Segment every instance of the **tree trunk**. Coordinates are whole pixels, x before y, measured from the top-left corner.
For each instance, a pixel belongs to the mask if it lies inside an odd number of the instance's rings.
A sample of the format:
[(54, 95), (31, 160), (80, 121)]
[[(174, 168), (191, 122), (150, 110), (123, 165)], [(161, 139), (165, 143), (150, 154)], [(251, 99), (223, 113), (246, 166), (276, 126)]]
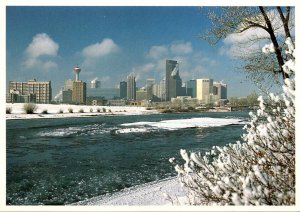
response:
[(277, 41), (271, 22), (266, 13), (263, 7), (261, 6), (259, 6), (259, 8), (263, 16), (267, 26), (268, 32), (270, 36), (272, 42), (274, 46), (275, 50), (276, 57), (279, 65), (279, 71), (282, 75), (283, 79), (289, 78), (289, 76), (288, 74), (284, 72), (282, 67), (284, 64), (284, 60), (282, 56), (281, 50)]
[(283, 24), (284, 29), (286, 36), (286, 37), (290, 37), (291, 39), (291, 36), (288, 24), (289, 23), (290, 7), (288, 7), (286, 8), (286, 12), (287, 14), (285, 18), (284, 15), (282, 11), (281, 7), (277, 7), (277, 10), (279, 14)]

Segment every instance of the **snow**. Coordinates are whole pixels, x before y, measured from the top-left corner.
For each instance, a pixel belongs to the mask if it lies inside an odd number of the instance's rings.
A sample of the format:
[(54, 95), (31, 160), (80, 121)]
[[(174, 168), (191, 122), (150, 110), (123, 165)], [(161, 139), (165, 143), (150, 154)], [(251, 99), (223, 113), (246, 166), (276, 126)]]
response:
[[(24, 103), (6, 103), (6, 108), (11, 108), (12, 110), (11, 114), (6, 114), (6, 119), (22, 119), (45, 118), (56, 118), (79, 117), (86, 117), (104, 115), (137, 115), (156, 114), (160, 112), (153, 110), (148, 110), (144, 107), (116, 106), (94, 106), (80, 105), (58, 104), (59, 105), (53, 104), (36, 104), (38, 108), (35, 114), (25, 114), (23, 108)], [(69, 113), (68, 111), (69, 107), (73, 109), (73, 113)], [(48, 114), (42, 114), (43, 110), (47, 110)], [(83, 109), (84, 113), (79, 113), (80, 109)], [(97, 112), (97, 109), (101, 109), (102, 112)], [(59, 110), (63, 110), (63, 113), (59, 113)], [(105, 108), (106, 112), (102, 111), (103, 108)], [(89, 112), (91, 108), (94, 112)], [(111, 112), (108, 111), (111, 110)]]
[(290, 78), (285, 80), (283, 87), (283, 93), (279, 96), (272, 94), (268, 94), (269, 98), (264, 99), (261, 95), (258, 99), (259, 103), (259, 108), (256, 112), (249, 113), (251, 119), (249, 124), (244, 128), (247, 133), (242, 136), (243, 142), (231, 143), (223, 147), (213, 147), (219, 153), (213, 157), (207, 151), (204, 157), (195, 153), (188, 153), (184, 150), (180, 150), (181, 156), (185, 163), (178, 164), (173, 163), (174, 167), (178, 174), (178, 177), (185, 187), (189, 187), (188, 196), (198, 205), (226, 205), (230, 204), (239, 205), (295, 205), (295, 111), (295, 67), (294, 48), (291, 40), (286, 40), (289, 47), (288, 55), (289, 61), (285, 63), (286, 69), (290, 74)]
[(179, 129), (205, 127), (215, 127), (228, 125), (245, 124), (245, 122), (240, 119), (224, 118), (214, 118), (204, 117), (202, 118), (181, 119), (170, 120), (166, 120), (158, 122), (143, 122), (125, 123), (121, 125), (124, 126), (149, 126), (153, 128), (156, 128), (170, 130), (175, 130)]
[(97, 205), (118, 205), (139, 206), (148, 205), (146, 206), (153, 205), (170, 205), (174, 204), (183, 203), (186, 199), (187, 192), (180, 185), (178, 179), (174, 178), (169, 178), (156, 182), (152, 182), (130, 188), (128, 188), (110, 195), (104, 195), (96, 197), (76, 203), (72, 205), (90, 205), (88, 206)]
[(268, 44), (267, 44), (262, 48), (262, 52), (266, 54), (273, 53), (275, 52), (274, 44), (272, 43)]

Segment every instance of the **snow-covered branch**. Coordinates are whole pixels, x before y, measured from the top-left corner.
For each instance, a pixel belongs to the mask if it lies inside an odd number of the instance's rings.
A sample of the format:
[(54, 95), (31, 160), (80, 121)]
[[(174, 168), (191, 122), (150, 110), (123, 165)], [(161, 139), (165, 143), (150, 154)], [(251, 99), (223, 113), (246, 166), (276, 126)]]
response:
[[(197, 153), (189, 153), (185, 150), (181, 150), (181, 156), (185, 161), (185, 165), (175, 164), (174, 160), (170, 160), (175, 166), (179, 179), (183, 186), (187, 187), (189, 191), (190, 204), (195, 205), (291, 205), (295, 204), (295, 81), (294, 79), (295, 63), (294, 45), (289, 38), (286, 40), (287, 49), (286, 53), (289, 59), (284, 65), (283, 70), (292, 77), (285, 79), (285, 84), (281, 95), (275, 95), (271, 93), (266, 99), (259, 97), (259, 109), (255, 112), (250, 112), (251, 122), (245, 126), (246, 133), (242, 137), (242, 142), (238, 141), (233, 144), (229, 144), (223, 147), (215, 147), (204, 155)], [(268, 48), (265, 53), (273, 53), (272, 48)]]

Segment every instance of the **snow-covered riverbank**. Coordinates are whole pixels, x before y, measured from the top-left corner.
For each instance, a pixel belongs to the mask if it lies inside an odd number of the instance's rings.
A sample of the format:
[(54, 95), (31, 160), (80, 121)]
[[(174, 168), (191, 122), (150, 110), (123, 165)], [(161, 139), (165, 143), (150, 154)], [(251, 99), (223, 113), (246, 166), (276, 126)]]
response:
[(114, 206), (121, 205), (135, 206), (154, 205), (173, 205), (184, 204), (187, 200), (186, 190), (182, 187), (181, 187), (179, 182), (177, 178), (171, 178), (163, 180), (157, 182), (153, 182), (142, 185), (136, 186), (132, 188), (125, 189), (121, 191), (111, 195), (105, 195), (97, 197), (88, 200), (82, 201), (72, 205), (99, 205), (97, 206), (104, 205), (116, 205)]
[[(37, 104), (37, 109), (35, 114), (25, 114), (23, 108), (24, 103), (6, 103), (6, 108), (11, 108), (11, 114), (6, 114), (6, 119), (22, 119), (45, 118), (55, 118), (78, 117), (86, 117), (104, 115), (137, 115), (156, 114), (160, 112), (153, 110), (148, 110), (144, 107), (117, 106), (97, 106), (75, 105), (61, 104), (57, 105), (53, 104)], [(73, 113), (69, 113), (69, 108), (73, 109)], [(47, 109), (47, 114), (41, 113)], [(97, 109), (100, 109), (101, 112), (97, 112)], [(78, 111), (83, 110), (83, 113)], [(104, 108), (105, 112), (102, 112)], [(62, 113), (59, 113), (61, 109)]]

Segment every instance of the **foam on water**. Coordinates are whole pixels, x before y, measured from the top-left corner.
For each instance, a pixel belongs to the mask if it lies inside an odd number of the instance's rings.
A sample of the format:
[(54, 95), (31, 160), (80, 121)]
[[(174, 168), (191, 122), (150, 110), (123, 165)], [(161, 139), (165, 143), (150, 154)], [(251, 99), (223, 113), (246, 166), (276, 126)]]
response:
[(57, 128), (55, 129), (43, 131), (37, 134), (42, 137), (60, 137), (74, 135), (79, 134), (77, 135), (82, 135), (87, 134), (85, 135), (94, 134), (99, 134), (108, 133), (112, 130), (111, 129), (103, 127), (103, 125), (101, 124), (92, 124), (94, 125), (89, 125), (78, 127)]
[(115, 131), (116, 134), (133, 133), (131, 132), (146, 132), (150, 131), (146, 128), (126, 128), (124, 129), (120, 129)]
[(44, 131), (40, 132), (38, 135), (42, 137), (58, 137), (84, 135), (90, 135), (110, 133), (117, 134), (138, 133), (142, 133), (151, 132), (159, 130), (166, 130), (170, 131), (183, 129), (190, 128), (196, 128), (215, 127), (238, 124), (239, 125), (247, 123), (241, 119), (227, 118), (214, 118), (205, 117), (201, 118), (180, 119), (170, 120), (165, 120), (157, 122), (143, 122), (123, 123), (116, 127), (108, 127), (101, 124), (96, 124), (77, 127), (58, 128)]

